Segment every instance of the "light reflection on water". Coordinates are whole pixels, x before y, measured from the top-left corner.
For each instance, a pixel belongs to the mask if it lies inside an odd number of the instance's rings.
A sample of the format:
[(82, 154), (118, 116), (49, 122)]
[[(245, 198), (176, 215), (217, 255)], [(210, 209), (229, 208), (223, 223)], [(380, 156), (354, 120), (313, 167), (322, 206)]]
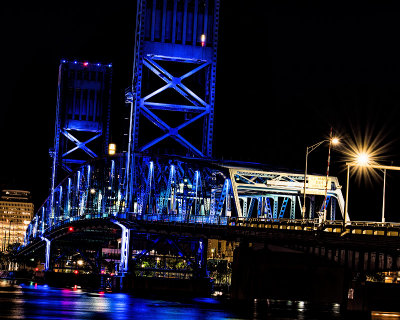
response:
[(148, 299), (135, 297), (131, 295), (122, 293), (94, 293), (71, 289), (58, 289), (36, 284), (26, 285), (14, 285), (4, 280), (0, 280), (0, 319), (48, 319), (52, 320), (109, 319), (125, 320), (129, 319), (152, 320), (188, 319), (193, 320), (216, 320), (229, 319), (233, 320), (264, 319), (342, 319), (340, 315), (340, 309), (338, 305), (318, 309), (303, 301), (286, 301), (256, 300), (252, 303), (240, 305), (223, 303), (213, 298), (203, 298), (172, 300)]

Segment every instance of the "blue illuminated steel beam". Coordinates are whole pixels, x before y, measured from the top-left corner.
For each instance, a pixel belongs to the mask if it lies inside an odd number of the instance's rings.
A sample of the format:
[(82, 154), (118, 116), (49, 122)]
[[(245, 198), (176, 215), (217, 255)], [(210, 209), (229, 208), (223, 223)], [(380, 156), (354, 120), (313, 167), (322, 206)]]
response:
[(288, 197), (284, 197), (281, 207), (279, 215), (279, 218), (283, 218), (284, 216), (285, 211), (288, 203), (289, 199)]
[(266, 209), (265, 207), (266, 210), (267, 218), (272, 219), (272, 210), (271, 206), (270, 199), (269, 197), (266, 197), (266, 207), (265, 205)]

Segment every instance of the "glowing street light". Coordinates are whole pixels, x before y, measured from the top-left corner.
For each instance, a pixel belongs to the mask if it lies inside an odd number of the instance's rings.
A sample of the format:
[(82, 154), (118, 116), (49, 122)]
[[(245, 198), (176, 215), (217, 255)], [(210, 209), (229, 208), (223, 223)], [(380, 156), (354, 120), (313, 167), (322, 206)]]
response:
[(349, 192), (349, 188), (350, 166), (359, 167), (370, 169), (378, 169), (382, 170), (384, 174), (382, 204), (382, 215), (381, 222), (385, 224), (385, 204), (386, 182), (386, 170), (393, 170), (400, 171), (400, 166), (393, 166), (381, 165), (372, 163), (370, 154), (364, 152), (360, 152), (362, 153), (357, 154), (353, 162), (346, 163), (347, 169), (347, 180), (345, 210), (345, 218), (344, 222), (346, 225), (348, 214), (348, 204)]
[(304, 178), (304, 184), (303, 199), (302, 214), (302, 218), (305, 219), (306, 207), (306, 187), (307, 175), (308, 159), (308, 155), (317, 148), (321, 145), (326, 142), (329, 142), (328, 163), (327, 172), (326, 184), (325, 188), (326, 192), (325, 191), (324, 209), (326, 205), (326, 199), (327, 189), (329, 170), (330, 158), (330, 154), (331, 146), (340, 144), (340, 140), (336, 137), (332, 137), (332, 128), (331, 130), (330, 137), (329, 139), (325, 139), (311, 146), (306, 147), (305, 169)]
[(340, 142), (339, 138), (335, 137), (334, 137), (331, 139), (331, 143), (334, 145), (336, 145), (340, 143)]
[(362, 152), (358, 154), (356, 158), (356, 164), (359, 166), (365, 166), (369, 165), (370, 161), (370, 155), (365, 152)]
[(336, 137), (332, 137), (332, 126), (330, 132), (329, 146), (328, 151), (327, 170), (325, 188), (325, 193), (323, 205), (323, 222), (327, 221), (326, 220), (327, 210), (327, 198), (328, 182), (329, 176), (330, 160), (331, 146), (339, 144), (339, 139)]

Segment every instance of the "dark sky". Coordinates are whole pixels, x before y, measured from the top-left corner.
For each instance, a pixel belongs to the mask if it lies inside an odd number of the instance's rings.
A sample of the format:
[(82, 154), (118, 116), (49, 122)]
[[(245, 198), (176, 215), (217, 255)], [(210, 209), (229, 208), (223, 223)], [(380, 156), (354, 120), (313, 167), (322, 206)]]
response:
[[(386, 164), (400, 165), (399, 139), (400, 93), (400, 6), (397, 1), (289, 1), (282, 0), (235, 1), (222, 0), (218, 55), (215, 115), (214, 156), (219, 158), (260, 162), (277, 167), (303, 171), (305, 148), (327, 137), (331, 126), (346, 142), (358, 137), (368, 137), (371, 142), (381, 136), (378, 146), (388, 145), (380, 154), (386, 158), (379, 161)], [(61, 58), (113, 63), (113, 115), (117, 117), (124, 107), (123, 92), (132, 79), (133, 46), (136, 2), (132, 0), (105, 4), (92, 1), (54, 2), (50, 4), (20, 2), (3, 4), (0, 13), (1, 41), (1, 71), (0, 142), (1, 146), (0, 185), (5, 188), (23, 188), (31, 191), (37, 208), (45, 199), (50, 185), (50, 159), (47, 151), (53, 145), (58, 65)], [(351, 178), (350, 212), (359, 219), (368, 220), (380, 215), (382, 181), (368, 183)], [(391, 220), (396, 220), (395, 203), (400, 176), (390, 171), (388, 179), (388, 214)], [(310, 155), (309, 164), (310, 172), (323, 174), (326, 170), (327, 147), (321, 147)], [(332, 154), (331, 173), (339, 176), (342, 185), (347, 184), (342, 150), (334, 150)], [(113, 135), (118, 134), (118, 128), (113, 128)]]

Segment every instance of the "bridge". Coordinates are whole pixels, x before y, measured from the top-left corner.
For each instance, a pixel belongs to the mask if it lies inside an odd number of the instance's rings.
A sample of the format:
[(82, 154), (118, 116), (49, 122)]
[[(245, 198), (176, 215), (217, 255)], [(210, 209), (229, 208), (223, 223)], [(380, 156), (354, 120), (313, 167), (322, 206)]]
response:
[[(138, 277), (144, 273), (155, 277), (205, 279), (207, 274), (207, 239), (223, 239), (246, 244), (261, 243), (266, 247), (279, 247), (286, 252), (302, 252), (357, 272), (396, 270), (400, 268), (399, 240), (400, 225), (391, 223), (372, 223), (351, 221), (351, 216), (345, 216), (345, 204), (338, 178), (273, 168), (263, 164), (213, 159), (212, 154), (220, 0), (137, 0), (134, 67), (132, 85), (126, 90), (127, 122), (125, 130), (127, 140), (122, 152), (108, 154), (112, 65), (77, 61), (62, 60), (60, 64), (54, 146), (50, 151), (53, 161), (50, 194), (28, 225), (23, 245), (17, 250), (20, 257), (35, 257), (44, 262), (44, 271), (74, 272), (80, 268), (71, 257), (79, 255), (95, 274), (113, 272), (124, 278), (133, 273)], [(113, 259), (101, 259), (105, 247), (113, 251)], [(144, 263), (151, 256), (153, 263)], [(110, 268), (110, 261), (117, 265)], [(307, 210), (302, 213), (303, 204)]]

